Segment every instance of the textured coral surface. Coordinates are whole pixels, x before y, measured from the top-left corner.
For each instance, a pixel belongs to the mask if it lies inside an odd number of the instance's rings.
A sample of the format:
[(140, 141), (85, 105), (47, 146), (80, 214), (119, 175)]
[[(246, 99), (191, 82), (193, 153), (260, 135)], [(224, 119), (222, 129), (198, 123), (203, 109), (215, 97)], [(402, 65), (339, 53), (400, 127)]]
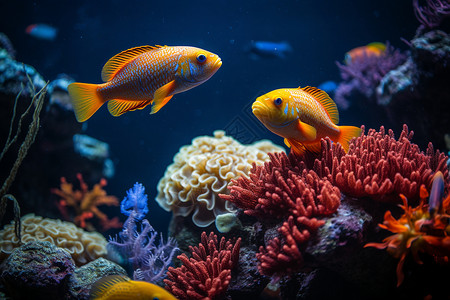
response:
[(213, 223), (217, 215), (233, 211), (232, 206), (227, 202), (218, 197), (218, 193), (227, 193), (227, 185), (233, 179), (248, 173), (254, 163), (260, 164), (268, 159), (267, 152), (278, 152), (284, 150), (268, 141), (263, 141), (250, 145), (243, 145), (232, 138), (225, 135), (224, 131), (214, 131), (214, 137), (204, 136), (195, 138), (191, 145), (183, 146), (174, 158), (174, 162), (167, 168), (164, 176), (158, 184), (158, 194), (156, 199), (160, 206), (168, 211), (172, 211), (174, 215), (187, 216), (192, 213), (192, 220), (197, 226), (204, 227)]
[[(101, 234), (94, 232), (87, 232), (71, 223), (59, 220), (44, 218), (33, 214), (29, 214), (22, 217), (22, 243), (26, 243), (32, 241), (47, 241), (55, 245), (68, 251), (71, 255), (77, 265), (83, 265), (91, 261), (103, 256), (107, 253), (106, 247), (107, 243), (106, 239)], [(0, 232), (0, 259), (4, 260), (15, 248), (19, 246), (19, 242), (14, 232), (14, 227), (13, 222), (4, 227)]]

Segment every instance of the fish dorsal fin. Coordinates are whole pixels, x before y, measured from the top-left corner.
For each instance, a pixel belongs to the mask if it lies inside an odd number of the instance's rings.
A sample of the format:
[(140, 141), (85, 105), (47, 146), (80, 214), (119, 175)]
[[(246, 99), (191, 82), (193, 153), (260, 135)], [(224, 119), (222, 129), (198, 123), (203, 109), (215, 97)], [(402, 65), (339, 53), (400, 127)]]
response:
[(378, 42), (371, 42), (373, 43), (369, 43), (367, 46), (375, 48), (381, 51), (382, 52), (384, 52), (386, 49), (386, 45), (384, 43)]
[(146, 45), (147, 46), (141, 46), (132, 48), (125, 50), (114, 56), (110, 59), (108, 61), (104, 66), (102, 70), (102, 80), (105, 82), (110, 81), (117, 73), (124, 66), (139, 55), (150, 51), (164, 47), (159, 45), (154, 46), (150, 46)]
[(90, 294), (90, 299), (95, 299), (99, 298), (103, 296), (106, 290), (118, 283), (123, 282), (127, 282), (131, 280), (128, 277), (119, 275), (110, 275), (112, 276), (107, 276), (100, 279), (94, 283), (91, 289)]
[(333, 100), (331, 99), (327, 93), (315, 87), (308, 86), (301, 88), (302, 87), (298, 87), (312, 96), (318, 101), (320, 102), (327, 112), (331, 120), (334, 124), (338, 124), (339, 122), (339, 115), (337, 107)]
[(151, 102), (150, 100), (144, 101), (133, 101), (117, 99), (113, 99), (115, 100), (110, 100), (107, 105), (109, 111), (111, 115), (115, 116), (119, 116), (129, 111), (132, 111), (138, 109), (142, 109), (146, 106), (150, 104)]

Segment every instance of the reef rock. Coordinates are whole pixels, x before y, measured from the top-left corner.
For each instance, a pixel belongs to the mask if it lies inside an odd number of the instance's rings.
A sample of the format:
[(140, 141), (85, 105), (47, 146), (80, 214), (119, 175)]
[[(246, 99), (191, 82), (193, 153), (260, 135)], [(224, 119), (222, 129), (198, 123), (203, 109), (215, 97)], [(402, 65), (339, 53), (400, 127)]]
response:
[(120, 266), (110, 261), (103, 258), (99, 258), (75, 270), (68, 283), (69, 287), (67, 299), (89, 299), (89, 295), (92, 285), (98, 280), (103, 277), (111, 275), (120, 275), (127, 276), (126, 271)]
[(36, 241), (27, 243), (15, 249), (7, 259), (2, 264), (0, 268), (1, 276), (0, 276), (9, 295), (16, 299), (62, 299), (68, 284), (71, 275), (75, 269), (75, 265), (69, 253), (65, 250), (57, 247), (49, 242)]

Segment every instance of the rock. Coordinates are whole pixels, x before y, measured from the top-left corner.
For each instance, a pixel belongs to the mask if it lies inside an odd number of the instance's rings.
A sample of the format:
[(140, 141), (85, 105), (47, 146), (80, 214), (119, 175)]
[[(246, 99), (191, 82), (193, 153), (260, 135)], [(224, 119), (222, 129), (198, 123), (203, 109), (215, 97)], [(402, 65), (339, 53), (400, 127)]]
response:
[(57, 247), (49, 242), (29, 242), (15, 249), (7, 259), (2, 264), (0, 268), (1, 277), (6, 289), (7, 293), (15, 299), (62, 299), (67, 289), (69, 280), (75, 269), (75, 265), (69, 253), (65, 250)]
[(89, 294), (92, 286), (95, 282), (101, 278), (111, 275), (120, 275), (127, 276), (125, 269), (118, 265), (110, 261), (103, 258), (99, 258), (75, 270), (74, 274), (70, 279), (68, 283), (69, 287), (67, 299), (89, 299)]

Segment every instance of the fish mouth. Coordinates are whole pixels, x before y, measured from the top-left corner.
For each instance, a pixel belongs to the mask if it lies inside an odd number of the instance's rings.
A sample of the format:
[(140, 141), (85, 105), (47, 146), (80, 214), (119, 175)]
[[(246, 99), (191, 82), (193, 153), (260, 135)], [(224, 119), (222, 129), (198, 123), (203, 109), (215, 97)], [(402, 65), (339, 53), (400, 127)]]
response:
[(263, 118), (268, 116), (267, 112), (268, 108), (263, 102), (256, 100), (252, 105), (252, 113), (259, 119)]
[(215, 70), (219, 69), (221, 67), (222, 63), (221, 59), (220, 58), (219, 56), (214, 63), (213, 66)]

